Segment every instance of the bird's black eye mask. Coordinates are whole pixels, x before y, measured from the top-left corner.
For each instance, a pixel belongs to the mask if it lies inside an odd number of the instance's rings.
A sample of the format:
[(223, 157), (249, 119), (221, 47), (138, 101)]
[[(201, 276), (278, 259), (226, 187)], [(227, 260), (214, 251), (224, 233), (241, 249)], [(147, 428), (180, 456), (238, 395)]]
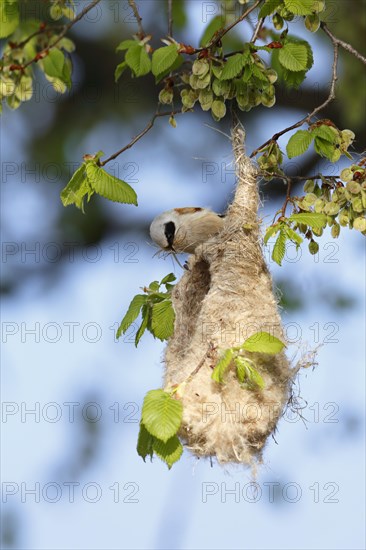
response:
[(170, 249), (173, 249), (173, 245), (175, 233), (176, 228), (174, 222), (169, 222), (164, 224), (164, 232)]

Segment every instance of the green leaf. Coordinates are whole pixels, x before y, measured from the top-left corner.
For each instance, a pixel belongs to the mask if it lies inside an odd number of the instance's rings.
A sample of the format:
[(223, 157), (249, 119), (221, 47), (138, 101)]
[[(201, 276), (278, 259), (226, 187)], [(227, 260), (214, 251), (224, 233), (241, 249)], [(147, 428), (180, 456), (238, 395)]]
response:
[(183, 61), (183, 57), (179, 54), (172, 66), (168, 69), (162, 72), (157, 74), (155, 78), (155, 83), (159, 82), (172, 71), (174, 71), (180, 67), (182, 65)]
[(118, 65), (115, 70), (114, 77), (115, 75), (115, 82), (117, 82), (126, 68), (127, 68), (127, 63), (124, 61)]
[(203, 47), (209, 44), (209, 43), (213, 37), (213, 36), (217, 31), (225, 26), (225, 22), (226, 18), (222, 15), (217, 15), (210, 21), (205, 30), (201, 38), (200, 42), (200, 46)]
[(307, 69), (308, 57), (308, 52), (306, 46), (303, 44), (299, 44), (291, 42), (287, 42), (284, 46), (279, 52), (279, 60), (282, 65), (287, 69), (295, 72), (299, 71), (303, 71)]
[(125, 333), (130, 326), (136, 319), (140, 313), (141, 308), (145, 303), (147, 299), (147, 295), (136, 295), (132, 300), (126, 313), (121, 322), (116, 334), (116, 339), (120, 338), (121, 335)]
[(63, 73), (65, 61), (65, 55), (58, 49), (51, 49), (46, 57), (42, 61), (42, 66), (45, 73), (50, 77), (63, 79)]
[(269, 239), (279, 231), (281, 230), (282, 226), (282, 224), (277, 224), (269, 227), (268, 227), (265, 235), (264, 240), (265, 245), (267, 245)]
[(169, 293), (175, 286), (175, 284), (165, 283), (166, 289)]
[(314, 141), (314, 149), (320, 156), (328, 158), (331, 162), (335, 162), (339, 159), (341, 155), (341, 151), (335, 147), (335, 145), (326, 140), (316, 137)]
[(228, 58), (223, 68), (220, 79), (223, 80), (228, 80), (232, 79), (238, 75), (246, 64), (246, 56), (240, 53), (238, 53)]
[[(153, 303), (159, 303), (163, 301), (170, 300), (170, 296), (169, 292), (165, 292), (155, 291), (157, 292), (153, 292), (152, 295)], [(168, 286), (172, 286), (174, 287), (176, 285), (166, 285)]]
[(262, 7), (259, 13), (258, 18), (258, 19), (263, 18), (274, 13), (276, 11), (277, 7), (281, 5), (283, 1), (284, 0), (266, 0), (265, 4)]
[(284, 81), (287, 87), (291, 87), (298, 88), (304, 80), (306, 76), (307, 71), (312, 67), (313, 63), (313, 53), (310, 45), (307, 41), (298, 39), (299, 38), (292, 36), (287, 36), (287, 43), (293, 43), (298, 45), (302, 45), (306, 48), (307, 52), (307, 61), (306, 68), (302, 71), (294, 72), (285, 68), (279, 61), (279, 55), (280, 49), (272, 50), (272, 66), (276, 71), (278, 73), (278, 77), (283, 81)]
[(18, 1), (0, 0), (0, 38), (4, 38), (10, 35), (15, 31), (19, 24), (19, 10)]
[(153, 291), (159, 291), (160, 285), (158, 281), (152, 281), (149, 285), (149, 289)]
[(242, 78), (242, 79), (244, 83), (249, 82), (250, 78), (251, 79), (253, 72), (253, 66), (252, 64), (250, 65), (246, 65), (244, 71)]
[(296, 72), (288, 71), (287, 69), (283, 68), (282, 76), (284, 80), (287, 87), (290, 88), (299, 88), (299, 87), (305, 79), (306, 77), (306, 71), (300, 71)]
[(149, 455), (151, 460), (153, 455), (153, 446), (154, 438), (146, 429), (142, 422), (140, 424), (140, 428), (138, 437), (137, 448), (138, 455), (142, 457), (145, 463), (145, 458)]
[(257, 387), (261, 390), (265, 388), (265, 383), (263, 378), (256, 369), (252, 367), (249, 372), (248, 381), (250, 387)]
[(311, 46), (307, 41), (303, 40), (298, 40), (297, 44), (301, 44), (305, 46), (307, 50), (307, 53), (308, 57), (306, 69), (309, 70), (312, 68), (314, 61), (313, 51)]
[(233, 358), (233, 351), (231, 348), (224, 351), (218, 361), (212, 373), (211, 378), (217, 382), (222, 384), (224, 375), (230, 364)]
[(239, 380), (242, 384), (245, 383), (249, 385), (249, 387), (263, 389), (265, 386), (264, 380), (255, 367), (252, 361), (242, 357), (237, 357), (235, 360), (235, 364), (237, 368), (237, 375)]
[(170, 273), (164, 277), (161, 281), (160, 285), (162, 285), (168, 283), (174, 282), (176, 280), (176, 276), (172, 273)]
[(94, 155), (86, 155), (87, 158), (86, 161), (84, 157), (86, 164), (94, 164), (100, 160), (105, 154), (102, 150), (97, 151), (99, 152), (92, 154)]
[(137, 77), (143, 76), (149, 73), (151, 69), (151, 61), (145, 49), (145, 46), (136, 43), (128, 49), (125, 56), (125, 60), (127, 64), (133, 72)]
[(314, 128), (313, 133), (315, 133), (314, 148), (319, 155), (327, 157), (332, 163), (338, 161), (342, 153), (341, 147), (341, 138), (338, 132), (334, 129), (330, 127), (324, 125), (317, 128)]
[(169, 470), (173, 464), (179, 460), (183, 452), (183, 447), (178, 437), (176, 435), (171, 438), (168, 441), (164, 442), (158, 439), (154, 439), (153, 444), (153, 450), (157, 456), (167, 463)]
[(62, 18), (63, 14), (63, 11), (61, 6), (59, 5), (54, 3), (50, 8), (50, 16), (53, 20), (57, 21)]
[(330, 161), (332, 157), (335, 149), (335, 147), (330, 142), (324, 139), (316, 138), (315, 137), (314, 144), (314, 148), (316, 153), (322, 157), (327, 157)]
[(301, 213), (297, 214), (292, 214), (289, 218), (289, 220), (295, 222), (299, 224), (304, 224), (309, 226), (313, 228), (320, 229), (326, 226), (327, 219), (326, 215), (321, 213)]
[(74, 19), (76, 15), (74, 11), (71, 7), (64, 6), (62, 9), (63, 15), (70, 20)]
[(287, 226), (285, 226), (285, 230), (289, 239), (295, 243), (297, 247), (303, 242), (303, 238), (297, 233), (289, 227)]
[(58, 46), (60, 49), (64, 49), (66, 52), (71, 53), (75, 51), (75, 45), (73, 41), (70, 39), (65, 37), (63, 38), (62, 38), (58, 44)]
[(262, 331), (254, 334), (247, 339), (241, 347), (247, 351), (252, 352), (271, 354), (276, 354), (282, 351), (285, 346), (283, 342), (276, 337), (267, 332), (262, 332)]
[(123, 40), (116, 48), (116, 52), (126, 50), (130, 48), (131, 47), (135, 47), (133, 46), (138, 45), (138, 42), (134, 40), (130, 39), (126, 39), (128, 40)]
[(153, 305), (152, 308), (151, 329), (154, 336), (161, 340), (166, 340), (172, 336), (174, 329), (175, 313), (172, 304), (170, 300), (165, 300), (160, 302)]
[(322, 125), (315, 127), (311, 132), (311, 133), (314, 138), (318, 137), (333, 144), (340, 142), (340, 138), (339, 134), (334, 131), (336, 129), (333, 129), (327, 125)]
[(160, 389), (149, 391), (145, 397), (142, 409), (142, 421), (149, 433), (166, 443), (171, 438), (178, 432), (182, 420), (183, 408), (181, 401), (172, 398), (170, 394)]
[(237, 369), (237, 375), (240, 382), (243, 383), (247, 377), (248, 368), (250, 365), (249, 361), (242, 357), (236, 357), (234, 360), (235, 365)]
[(223, 66), (222, 64), (218, 65), (216, 65), (213, 63), (212, 62), (211, 68), (213, 75), (218, 79), (220, 79), (222, 74)]
[(137, 195), (131, 186), (127, 183), (106, 172), (105, 170), (94, 163), (88, 163), (86, 169), (88, 180), (93, 190), (102, 196), (114, 202), (118, 202), (128, 204), (133, 204), (137, 206)]
[(279, 234), (274, 246), (272, 254), (272, 258), (277, 264), (281, 266), (282, 261), (285, 255), (286, 248), (286, 244), (287, 236), (286, 232), (282, 227)]
[(253, 63), (250, 67), (253, 77), (254, 77), (259, 80), (259, 81), (264, 82), (268, 85), (268, 79), (264, 71), (261, 70), (257, 65)]
[(142, 322), (139, 328), (136, 333), (135, 340), (135, 347), (137, 348), (138, 345), (141, 338), (145, 332), (148, 327), (150, 321), (151, 307), (150, 307), (146, 304), (144, 304), (142, 308), (141, 315), (142, 313)]
[(312, 15), (307, 15), (307, 16), (304, 21), (305, 27), (311, 32), (317, 32), (320, 26), (320, 19), (318, 14), (310, 14)]
[(85, 164), (83, 163), (76, 171), (69, 182), (66, 186), (61, 192), (61, 200), (64, 206), (75, 204), (77, 208), (83, 209), (83, 199), (87, 193), (89, 200), (94, 191), (91, 189), (90, 185), (86, 176)]
[(71, 89), (72, 83), (71, 77), (72, 73), (72, 64), (70, 59), (66, 57), (65, 56), (65, 61), (64, 65), (61, 79), (66, 85), (68, 89)]
[(284, 3), (286, 7), (289, 11), (295, 15), (306, 15), (311, 14), (314, 10), (314, 5), (315, 1), (313, 0), (284, 0)]
[(173, 66), (177, 59), (179, 55), (176, 43), (168, 46), (160, 48), (154, 51), (152, 57), (152, 64), (151, 69), (154, 76), (156, 76), (169, 70)]
[(287, 154), (290, 159), (297, 156), (301, 155), (306, 152), (310, 145), (313, 139), (312, 133), (308, 131), (304, 130), (298, 130), (295, 134), (291, 136), (286, 147)]

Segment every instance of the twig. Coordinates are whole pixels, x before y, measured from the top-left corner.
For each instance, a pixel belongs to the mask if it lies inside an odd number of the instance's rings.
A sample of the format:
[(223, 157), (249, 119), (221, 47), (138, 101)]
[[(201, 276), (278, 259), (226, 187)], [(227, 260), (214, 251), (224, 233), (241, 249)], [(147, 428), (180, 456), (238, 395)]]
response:
[(306, 122), (310, 125), (311, 120), (318, 112), (322, 110), (331, 102), (335, 99), (335, 88), (338, 77), (337, 74), (337, 67), (338, 63), (339, 47), (337, 42), (333, 42), (334, 50), (334, 58), (332, 68), (332, 77), (330, 89), (328, 97), (323, 103), (314, 109), (310, 115), (306, 118)]
[(318, 174), (314, 175), (306, 176), (288, 176), (284, 174), (263, 172), (259, 172), (258, 175), (261, 176), (272, 176), (273, 180), (275, 178), (281, 179), (287, 182), (286, 195), (284, 203), (281, 209), (277, 211), (274, 218), (272, 224), (278, 214), (280, 214), (280, 218), (285, 217), (286, 211), (287, 206), (289, 202), (293, 202), (294, 200), (291, 196), (292, 184), (294, 181), (313, 180), (321, 179), (336, 180), (340, 178), (340, 176)]
[(168, 0), (168, 36), (171, 37), (172, 37), (173, 31), (173, 0)]
[(348, 43), (345, 42), (335, 37), (329, 29), (326, 23), (322, 22), (321, 25), (322, 30), (330, 37), (332, 41), (340, 46), (347, 51), (353, 55), (363, 63), (366, 64), (366, 58)]
[(338, 78), (337, 74), (338, 56), (339, 50), (338, 43), (332, 39), (334, 50), (334, 55), (332, 69), (332, 76), (330, 88), (328, 96), (326, 100), (320, 105), (314, 108), (312, 112), (294, 124), (284, 129), (279, 132), (274, 134), (270, 139), (257, 148), (251, 153), (250, 158), (254, 157), (260, 150), (272, 142), (277, 140), (283, 135), (288, 132), (301, 126), (305, 123), (310, 124), (312, 119), (318, 112), (322, 110), (331, 102), (335, 99), (335, 86)]
[(339, 51), (339, 45), (365, 64), (366, 64), (366, 58), (363, 56), (349, 44), (335, 37), (332, 32), (328, 28), (325, 22), (321, 23), (321, 27), (325, 33), (329, 36), (333, 44), (334, 56), (332, 70), (332, 78), (328, 97), (322, 104), (318, 106), (307, 116), (296, 123), (273, 135), (271, 139), (268, 140), (251, 153), (250, 158), (254, 157), (260, 150), (273, 141), (277, 141), (282, 135), (301, 126), (306, 122), (310, 125), (311, 120), (318, 112), (322, 110), (331, 102), (335, 99), (335, 88), (338, 77), (337, 74), (337, 70)]
[[(3, 54), (2, 58), (0, 59), (5, 60), (10, 57), (11, 57), (11, 51), (24, 48), (25, 45), (31, 40), (35, 37), (41, 35), (59, 28), (63, 29), (64, 28), (63, 24), (62, 26), (57, 26), (47, 27), (43, 25), (41, 25), (41, 27), (36, 31), (31, 34), (21, 42), (17, 43), (11, 44), (11, 50)], [(19, 68), (23, 68), (22, 64)], [(33, 59), (32, 62), (34, 61)]]
[(274, 179), (275, 178), (282, 179), (286, 181), (290, 178), (293, 181), (315, 180), (318, 179), (332, 179), (337, 180), (335, 179), (340, 179), (340, 175), (327, 175), (319, 174), (304, 176), (287, 176), (283, 174), (277, 173), (272, 173), (264, 171), (263, 172), (259, 172), (258, 176), (262, 176), (266, 177), (270, 176)]
[(291, 200), (291, 195), (292, 181), (290, 177), (286, 177), (287, 185), (286, 191), (286, 195), (284, 203), (281, 210), (281, 216), (284, 217), (285, 217), (287, 205)]
[(179, 391), (181, 387), (185, 385), (190, 382), (203, 366), (205, 363), (206, 359), (210, 356), (212, 352), (215, 348), (214, 344), (210, 341), (207, 351), (193, 371), (180, 383), (173, 386), (172, 391), (173, 394)]
[(136, 19), (139, 31), (138, 33), (140, 38), (142, 39), (146, 36), (142, 25), (142, 19), (139, 13), (135, 0), (128, 0), (128, 2), (133, 12)]
[(105, 165), (112, 160), (116, 158), (121, 154), (130, 148), (146, 134), (153, 126), (157, 118), (167, 116), (171, 116), (182, 113), (181, 109), (176, 111), (156, 112), (144, 129), (131, 140), (128, 144), (99, 164), (101, 167)]
[(257, 24), (255, 28), (251, 39), (250, 42), (254, 44), (257, 39), (260, 32), (262, 28), (265, 18), (260, 18), (262, 19), (259, 19)]
[(212, 342), (210, 342), (207, 350), (205, 354), (199, 363), (193, 371), (192, 371), (184, 382), (186, 383), (190, 382), (193, 377), (197, 374), (204, 364), (206, 360), (214, 349), (214, 346)]
[(64, 28), (64, 25), (58, 26), (54, 25), (56, 26), (47, 27), (45, 26), (41, 28), (34, 32), (26, 38), (21, 42), (16, 44), (17, 45), (12, 46), (12, 49), (22, 49), (30, 40), (39, 35), (42, 34), (52, 31), (59, 28), (62, 29)]
[(234, 27), (239, 23), (245, 19), (263, 0), (258, 0), (249, 8), (236, 20), (225, 28), (221, 29), (222, 30), (217, 31), (207, 47), (204, 49), (208, 49), (217, 44), (223, 37), (226, 34)]
[(65, 25), (63, 30), (55, 42), (54, 42), (47, 48), (45, 49), (47, 50), (54, 47), (54, 46), (60, 42), (60, 41), (73, 26), (78, 22), (92, 9), (101, 1), (99, 0), (93, 0), (90, 4), (85, 7), (75, 18), (66, 25)]
[[(62, 32), (58, 35), (57, 39), (42, 50), (37, 53), (35, 57), (23, 65), (15, 66), (13, 70), (22, 70), (22, 71), (30, 65), (35, 62), (44, 57), (48, 54), (49, 50), (55, 47), (62, 39), (71, 28), (78, 22), (92, 9), (102, 0), (93, 0), (90, 4), (85, 7), (78, 15), (67, 24), (62, 27)], [(25, 44), (32, 38), (37, 35), (41, 33), (41, 29), (32, 34), (19, 45), (16, 47), (18, 48)], [(53, 26), (52, 28), (47, 29), (48, 31), (52, 30)]]

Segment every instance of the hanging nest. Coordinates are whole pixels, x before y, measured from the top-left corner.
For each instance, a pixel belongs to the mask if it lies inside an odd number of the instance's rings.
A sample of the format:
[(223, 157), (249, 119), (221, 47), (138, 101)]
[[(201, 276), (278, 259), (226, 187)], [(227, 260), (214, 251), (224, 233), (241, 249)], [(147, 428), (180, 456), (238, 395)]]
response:
[(244, 149), (245, 132), (238, 123), (231, 131), (237, 178), (237, 187), (234, 199), (227, 212), (223, 230), (198, 248), (188, 261), (188, 268), (173, 291), (172, 301), (176, 316), (174, 334), (168, 343), (165, 358), (165, 388), (182, 384), (182, 391), (176, 392), (183, 405), (183, 420), (179, 434), (192, 453), (199, 457), (216, 457), (220, 463), (243, 463), (252, 466), (261, 459), (262, 451), (268, 438), (274, 431), (290, 395), (290, 390), (295, 373), (283, 352), (273, 355), (256, 353), (256, 366), (265, 383), (264, 390), (254, 390), (242, 386), (239, 382), (233, 364), (229, 368), (222, 385), (210, 378), (222, 350), (240, 345), (250, 336), (261, 331), (268, 332), (284, 342), (284, 335), (270, 274), (263, 256), (258, 215), (259, 197), (255, 169)]

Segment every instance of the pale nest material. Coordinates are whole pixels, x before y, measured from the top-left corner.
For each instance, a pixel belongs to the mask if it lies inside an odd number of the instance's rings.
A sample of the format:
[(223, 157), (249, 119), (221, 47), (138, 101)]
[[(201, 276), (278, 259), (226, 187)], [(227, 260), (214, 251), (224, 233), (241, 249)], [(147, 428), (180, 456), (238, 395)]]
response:
[(183, 404), (183, 420), (180, 435), (191, 452), (198, 457), (216, 457), (220, 463), (243, 463), (252, 466), (261, 459), (262, 450), (268, 438), (273, 432), (289, 398), (291, 385), (294, 374), (284, 353), (274, 355), (256, 354), (256, 365), (265, 382), (264, 390), (253, 391), (240, 386), (233, 365), (226, 374), (224, 385), (210, 379), (221, 350), (240, 345), (250, 336), (259, 331), (266, 331), (284, 341), (283, 331), (270, 275), (262, 253), (258, 212), (259, 199), (255, 168), (245, 153), (243, 142), (245, 133), (239, 124), (232, 130), (232, 139), (237, 177), (237, 187), (234, 199), (228, 210), (223, 231), (199, 247), (189, 259), (189, 268), (174, 289), (172, 299), (176, 317), (174, 333), (167, 346), (165, 358), (166, 363), (165, 386), (170, 387), (188, 380), (182, 392), (177, 392)]

